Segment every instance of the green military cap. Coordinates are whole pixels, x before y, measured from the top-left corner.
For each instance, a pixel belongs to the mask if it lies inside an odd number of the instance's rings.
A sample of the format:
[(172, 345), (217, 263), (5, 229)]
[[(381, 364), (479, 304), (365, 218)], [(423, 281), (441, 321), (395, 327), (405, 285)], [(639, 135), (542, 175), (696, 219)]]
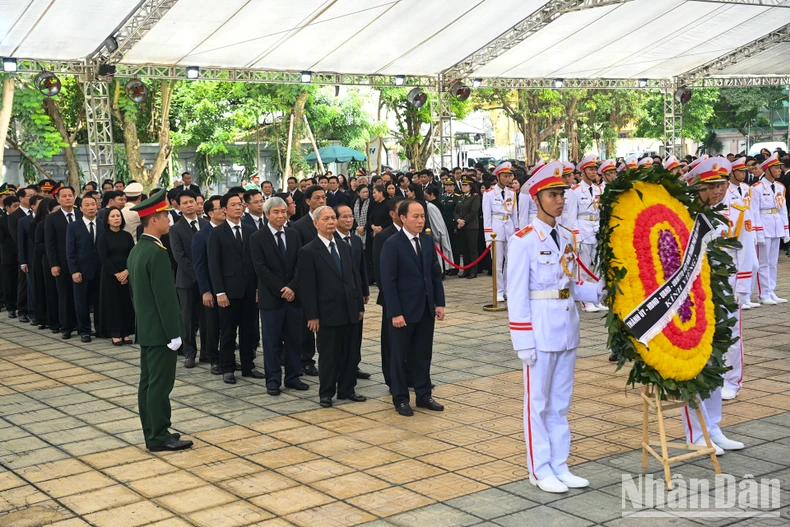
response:
[(472, 185), (473, 183), (473, 181), (469, 179), (464, 178), (463, 180), (462, 178), (462, 184), (468, 185)]
[(4, 196), (9, 194), (12, 192), (8, 189), (8, 185), (6, 183), (2, 183), (4, 184), (0, 185), (0, 196)]
[(131, 210), (137, 212), (140, 218), (146, 217), (159, 212), (170, 210), (166, 197), (166, 189), (163, 188), (152, 196), (131, 208)]

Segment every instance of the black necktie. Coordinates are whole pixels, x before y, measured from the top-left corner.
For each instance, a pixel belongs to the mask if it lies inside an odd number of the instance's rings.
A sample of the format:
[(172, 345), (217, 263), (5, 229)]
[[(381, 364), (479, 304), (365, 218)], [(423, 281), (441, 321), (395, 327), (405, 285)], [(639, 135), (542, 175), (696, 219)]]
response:
[(256, 230), (259, 230), (261, 227), (261, 219), (255, 219)]
[(551, 236), (555, 243), (558, 249), (560, 248), (559, 241), (559, 237), (556, 228), (551, 229)]
[(503, 188), (501, 191), (502, 198), (505, 199), (505, 191)]
[(95, 237), (94, 222), (92, 221), (90, 222), (89, 223), (89, 231), (92, 241), (94, 244), (95, 246)]
[(775, 186), (773, 182), (772, 182), (770, 186), (773, 194), (774, 192), (775, 194)]
[(338, 271), (342, 276), (342, 266), (341, 259), (335, 245), (334, 241), (330, 241), (329, 245), (332, 258), (335, 262)]
[(195, 233), (197, 233), (196, 220), (192, 220), (190, 223), (192, 232)]
[(28, 210), (27, 215), (29, 216), (33, 216), (33, 212), (32, 210)]
[(276, 233), (277, 241), (277, 245), (281, 255), (283, 259), (284, 262), (286, 258), (286, 250), (284, 242), (282, 237), (283, 233), (284, 232), (280, 231)]
[(417, 256), (421, 266), (422, 264), (422, 252), (420, 240), (418, 236), (413, 237), (413, 239), (415, 245)]
[(241, 233), (240, 226), (236, 225), (238, 226), (234, 226), (235, 232), (235, 236), (236, 240), (240, 243), (242, 243), (242, 238)]
[(589, 190), (591, 197), (594, 197), (594, 193), (592, 185), (591, 187), (590, 185)]
[(742, 196), (743, 195), (742, 190), (743, 189), (739, 186), (737, 187), (739, 194)]
[(350, 235), (348, 235), (343, 238), (346, 243), (350, 246), (351, 246), (351, 242)]
[(72, 223), (73, 221), (73, 213), (67, 213), (68, 223)]

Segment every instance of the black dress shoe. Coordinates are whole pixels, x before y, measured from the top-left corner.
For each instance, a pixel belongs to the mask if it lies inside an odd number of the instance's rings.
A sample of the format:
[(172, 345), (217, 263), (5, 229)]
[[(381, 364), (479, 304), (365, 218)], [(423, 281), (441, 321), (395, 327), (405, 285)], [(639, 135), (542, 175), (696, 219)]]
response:
[(615, 353), (611, 353), (608, 359), (610, 363), (611, 362), (616, 362), (620, 359), (618, 357)]
[(53, 333), (60, 333), (61, 331), (61, 329), (56, 327), (50, 327), (50, 331)]
[(186, 358), (184, 361), (184, 367), (190, 369), (195, 367), (195, 359), (193, 358)]
[(200, 356), (199, 359), (199, 363), (209, 363), (210, 361), (211, 360), (207, 357), (209, 356)]
[(322, 408), (328, 408), (332, 407), (332, 402), (331, 398), (320, 398), (319, 403)]
[(224, 373), (222, 374), (223, 378), (223, 382), (227, 384), (236, 384), (236, 378), (234, 374), (232, 373)]
[(17, 315), (15, 310), (9, 310), (8, 313), (8, 318), (12, 319), (17, 318)]
[(126, 345), (132, 345), (134, 344), (133, 340), (127, 337), (128, 338), (124, 338), (122, 342)]
[(84, 334), (86, 335), (81, 335), (81, 342), (86, 343), (90, 343), (91, 341), (91, 336), (88, 334)]
[(44, 330), (49, 328), (49, 326), (45, 324), (39, 324), (38, 327), (39, 330)]
[(124, 344), (123, 340), (119, 340), (117, 341), (113, 341), (112, 344), (113, 346), (117, 346), (120, 347), (124, 345)]
[(421, 403), (417, 403), (417, 407), (425, 408), (434, 411), (444, 411), (444, 406), (438, 403), (431, 398), (430, 398), (425, 401)]
[(358, 369), (356, 373), (356, 378), (359, 379), (370, 379), (371, 375), (370, 373), (364, 372)]
[(262, 379), (266, 376), (261, 372), (255, 368), (254, 368), (248, 372), (246, 372), (242, 373), (242, 377), (250, 377), (258, 379)]
[(413, 416), (414, 412), (409, 403), (403, 402), (395, 406), (398, 413), (403, 416)]
[(300, 391), (304, 391), (309, 389), (309, 385), (308, 384), (301, 381), (299, 381), (295, 384), (291, 385), (286, 385), (286, 388), (293, 389)]
[(219, 366), (215, 364), (216, 365), (212, 365), (210, 369), (210, 373), (213, 375), (221, 375), (222, 373)]
[(67, 340), (71, 338), (72, 335), (70, 331), (66, 332), (62, 332), (61, 334), (61, 338), (64, 340)]
[(18, 317), (18, 321), (22, 323), (29, 323), (30, 321), (30, 320), (26, 314), (20, 314)]
[(149, 446), (148, 449), (151, 453), (152, 452), (175, 451), (187, 449), (193, 447), (193, 442), (188, 440), (173, 439), (172, 439), (163, 445), (159, 446)]
[(464, 276), (466, 277), (464, 278), (473, 279), (477, 277), (477, 273), (470, 273)]
[(338, 396), (338, 399), (347, 400), (349, 400), (353, 402), (363, 402), (367, 400), (365, 396), (364, 396), (360, 394), (354, 393), (350, 395), (342, 397)]
[(318, 376), (318, 371), (315, 365), (311, 364), (304, 367), (303, 366), (303, 371), (305, 375), (312, 376)]
[(271, 396), (278, 396), (282, 393), (279, 387), (270, 387), (272, 388), (267, 387), (267, 394)]

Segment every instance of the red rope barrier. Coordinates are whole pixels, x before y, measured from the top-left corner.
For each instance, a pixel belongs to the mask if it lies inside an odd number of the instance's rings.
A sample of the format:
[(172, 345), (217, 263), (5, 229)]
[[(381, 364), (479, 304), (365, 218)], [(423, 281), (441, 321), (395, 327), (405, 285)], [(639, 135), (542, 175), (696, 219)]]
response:
[(442, 259), (453, 267), (460, 270), (467, 270), (477, 265), (488, 253), (491, 249), (491, 244), (489, 244), (480, 256), (473, 262), (467, 265), (462, 266), (456, 265), (453, 261), (449, 259), (443, 254), (438, 245), (434, 245), (437, 252)]

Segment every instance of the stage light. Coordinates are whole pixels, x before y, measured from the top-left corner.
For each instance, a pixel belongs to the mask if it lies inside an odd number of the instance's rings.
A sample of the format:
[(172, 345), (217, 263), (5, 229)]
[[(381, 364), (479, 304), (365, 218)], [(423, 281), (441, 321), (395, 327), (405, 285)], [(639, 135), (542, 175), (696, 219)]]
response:
[(481, 78), (477, 78), (473, 80), (473, 84), (472, 87), (476, 89), (477, 88), (479, 88), (482, 84), (482, 80)]
[(3, 58), (3, 71), (6, 73), (14, 73), (18, 71), (17, 59), (13, 58)]
[(104, 44), (105, 47), (109, 53), (112, 53), (118, 49), (118, 43), (115, 37), (111, 35), (105, 39)]
[(100, 64), (98, 68), (98, 76), (103, 77), (114, 77), (116, 70), (116, 65), (112, 64)]
[(648, 79), (639, 79), (638, 82), (638, 87), (641, 88), (646, 88), (648, 84)]
[(61, 89), (61, 81), (51, 72), (43, 71), (35, 77), (34, 82), (35, 87), (44, 95), (50, 97), (57, 95)]
[(147, 86), (141, 81), (137, 79), (133, 79), (126, 83), (124, 88), (125, 92), (129, 98), (129, 99), (138, 104), (144, 102), (147, 98), (148, 93), (147, 90)]
[(200, 68), (196, 66), (191, 66), (186, 68), (186, 75), (187, 79), (194, 80), (199, 78), (199, 76)]
[(416, 108), (422, 107), (427, 101), (427, 94), (423, 92), (421, 88), (413, 88), (409, 93), (407, 97), (408, 102)]
[(398, 86), (403, 86), (403, 85), (405, 81), (405, 76), (403, 75), (398, 75), (396, 76), (395, 77), (395, 85)]
[(676, 101), (682, 104), (686, 104), (690, 101), (692, 94), (690, 90), (685, 87), (681, 87), (674, 93), (674, 97)]
[(553, 87), (556, 89), (562, 88), (564, 84), (564, 80), (562, 78), (558, 78), (553, 80)]
[(467, 100), (471, 94), (471, 88), (465, 85), (461, 81), (457, 81), (451, 86), (450, 91), (451, 93), (458, 101), (463, 102)]
[(312, 72), (308, 71), (302, 71), (301, 74), (301, 82), (304, 83), (310, 83), (312, 79)]

